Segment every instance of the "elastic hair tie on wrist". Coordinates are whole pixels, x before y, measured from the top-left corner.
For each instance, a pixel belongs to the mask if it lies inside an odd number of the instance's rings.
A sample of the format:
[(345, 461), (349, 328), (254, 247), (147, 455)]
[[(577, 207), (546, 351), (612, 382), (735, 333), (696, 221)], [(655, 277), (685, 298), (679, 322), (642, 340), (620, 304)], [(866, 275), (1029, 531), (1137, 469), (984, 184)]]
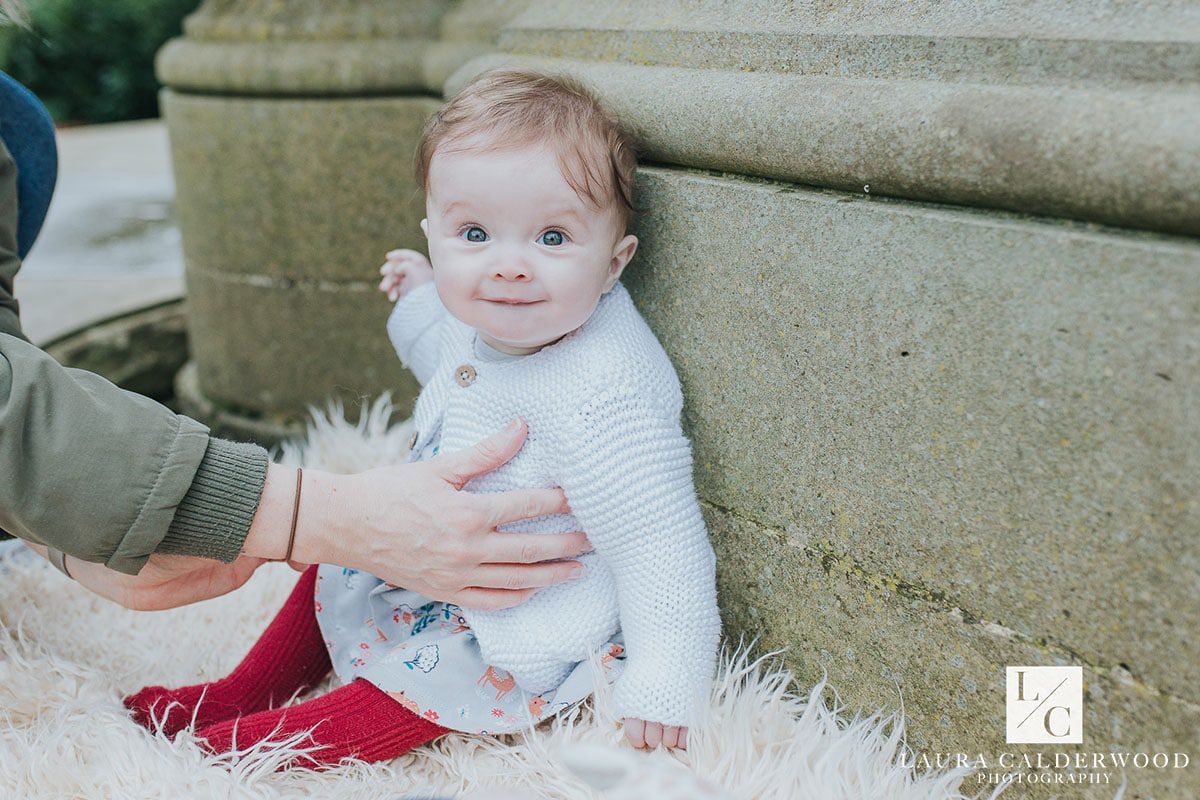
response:
[(298, 467), (297, 472), (295, 493), (289, 537), (287, 549), (285, 555), (282, 560), (286, 562), (290, 561), (294, 547), (297, 528), (299, 507), (300, 507), (302, 484), (302, 478), (303, 472), (302, 468)]

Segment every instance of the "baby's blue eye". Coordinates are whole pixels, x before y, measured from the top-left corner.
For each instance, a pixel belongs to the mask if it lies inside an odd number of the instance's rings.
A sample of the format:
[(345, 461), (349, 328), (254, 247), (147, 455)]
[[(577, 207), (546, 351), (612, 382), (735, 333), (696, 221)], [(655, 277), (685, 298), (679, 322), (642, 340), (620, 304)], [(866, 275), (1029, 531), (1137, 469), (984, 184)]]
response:
[(557, 246), (563, 244), (564, 240), (563, 234), (559, 231), (555, 230), (551, 230), (544, 233), (541, 238), (542, 243), (549, 246)]
[(467, 241), (475, 243), (480, 243), (487, 240), (487, 233), (477, 226), (472, 226), (465, 231)]

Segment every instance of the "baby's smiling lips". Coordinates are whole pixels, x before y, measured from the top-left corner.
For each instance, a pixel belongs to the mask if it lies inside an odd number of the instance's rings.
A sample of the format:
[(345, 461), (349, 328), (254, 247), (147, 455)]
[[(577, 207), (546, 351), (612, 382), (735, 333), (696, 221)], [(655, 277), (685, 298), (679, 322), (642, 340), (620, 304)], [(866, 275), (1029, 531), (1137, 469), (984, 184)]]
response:
[(530, 305), (538, 303), (543, 301), (537, 300), (531, 300), (519, 298), (481, 298), (487, 302), (508, 305)]

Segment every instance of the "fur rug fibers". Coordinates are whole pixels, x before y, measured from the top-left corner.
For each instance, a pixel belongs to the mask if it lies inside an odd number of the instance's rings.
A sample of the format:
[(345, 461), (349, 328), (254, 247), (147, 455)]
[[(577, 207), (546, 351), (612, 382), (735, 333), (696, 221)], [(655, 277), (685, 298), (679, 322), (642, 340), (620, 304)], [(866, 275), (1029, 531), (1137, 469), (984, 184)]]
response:
[[(0, 563), (0, 796), (7, 798), (392, 798), (469, 797), (481, 800), (528, 798), (682, 798), (719, 797), (753, 800), (960, 798), (964, 773), (916, 774), (897, 763), (904, 746), (903, 720), (884, 714), (850, 715), (823, 682), (804, 691), (769, 659), (751, 660), (744, 649), (725, 653), (705, 720), (693, 730), (687, 753), (641, 753), (619, 746), (621, 735), (604, 687), (592, 701), (533, 730), (503, 738), (452, 735), (386, 764), (352, 763), (324, 774), (298, 769), (275, 773), (275, 766), (304, 748), (301, 741), (286, 742), (229, 757), (209, 757), (198, 748), (189, 729), (170, 739), (135, 726), (121, 705), (120, 697), (146, 684), (182, 685), (219, 678), (234, 666), (272, 616), (298, 576), (289, 567), (267, 565), (239, 592), (169, 612), (134, 613), (92, 596), (24, 549)], [(396, 461), (406, 449), (407, 425), (387, 427), (391, 407), (385, 398), (372, 405), (355, 426), (342, 421), (341, 409), (314, 413), (307, 442), (283, 451), (281, 459), (345, 472)]]

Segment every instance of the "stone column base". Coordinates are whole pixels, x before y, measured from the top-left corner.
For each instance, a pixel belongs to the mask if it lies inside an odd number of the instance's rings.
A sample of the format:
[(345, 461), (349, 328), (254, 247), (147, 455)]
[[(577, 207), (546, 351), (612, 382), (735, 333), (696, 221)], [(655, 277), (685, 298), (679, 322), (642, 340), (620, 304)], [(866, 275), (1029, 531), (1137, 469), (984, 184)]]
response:
[(294, 422), (290, 423), (253, 414), (246, 411), (224, 407), (205, 396), (201, 390), (195, 362), (189, 360), (176, 375), (174, 384), (176, 400), (181, 413), (194, 418), (209, 426), (213, 435), (240, 441), (251, 441), (269, 448), (285, 440), (300, 438), (305, 434), (305, 426)]

